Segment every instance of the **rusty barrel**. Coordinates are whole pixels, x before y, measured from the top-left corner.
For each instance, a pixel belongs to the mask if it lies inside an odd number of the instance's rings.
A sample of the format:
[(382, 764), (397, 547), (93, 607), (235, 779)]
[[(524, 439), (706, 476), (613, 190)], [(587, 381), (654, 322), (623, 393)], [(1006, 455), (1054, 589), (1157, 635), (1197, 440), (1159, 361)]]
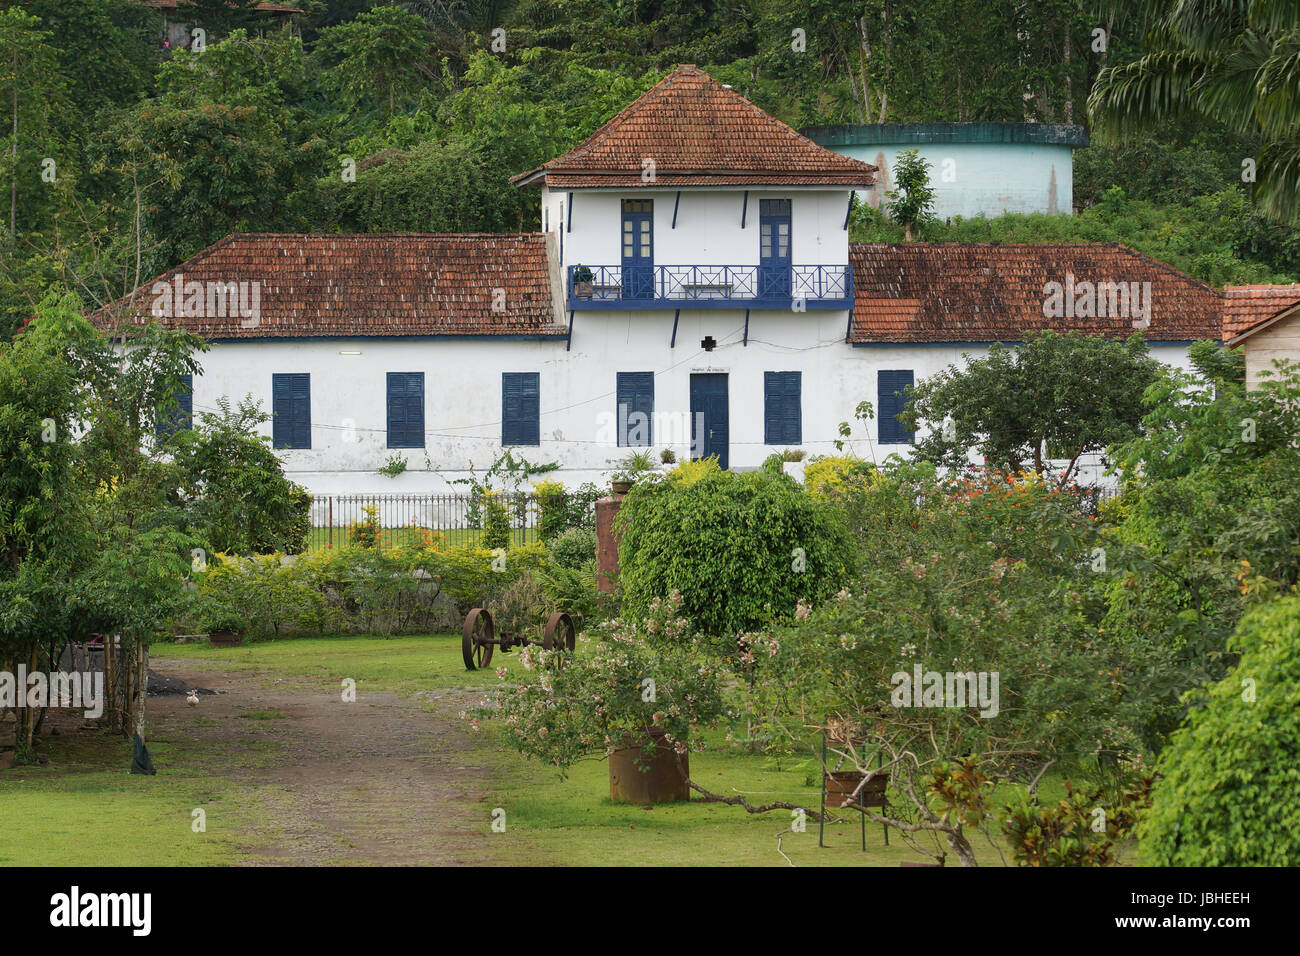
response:
[(666, 741), (662, 730), (654, 729), (648, 735), (655, 745), (653, 751), (645, 750), (645, 740), (637, 741), (630, 735), (625, 735), (622, 746), (612, 749), (609, 753), (610, 796), (613, 801), (642, 804), (652, 804), (688, 800), (689, 754), (677, 755), (670, 744)]

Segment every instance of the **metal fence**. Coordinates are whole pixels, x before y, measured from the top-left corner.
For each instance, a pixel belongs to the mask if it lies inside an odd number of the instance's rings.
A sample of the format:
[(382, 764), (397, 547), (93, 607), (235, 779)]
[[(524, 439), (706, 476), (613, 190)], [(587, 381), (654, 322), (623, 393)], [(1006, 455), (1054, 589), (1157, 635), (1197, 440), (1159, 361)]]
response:
[[(421, 495), (315, 495), (312, 502), (309, 549), (344, 547), (354, 538), (357, 526), (368, 520), (367, 508), (373, 508), (382, 546), (389, 547), (435, 542), (450, 544), (467, 544), (479, 541), (484, 536), (485, 498), (474, 495), (425, 494)], [(496, 498), (505, 506), (512, 545), (539, 540), (542, 502), (536, 494), (500, 492)], [(567, 524), (584, 523), (595, 518), (590, 503), (566, 495), (553, 497), (546, 503), (568, 510)]]

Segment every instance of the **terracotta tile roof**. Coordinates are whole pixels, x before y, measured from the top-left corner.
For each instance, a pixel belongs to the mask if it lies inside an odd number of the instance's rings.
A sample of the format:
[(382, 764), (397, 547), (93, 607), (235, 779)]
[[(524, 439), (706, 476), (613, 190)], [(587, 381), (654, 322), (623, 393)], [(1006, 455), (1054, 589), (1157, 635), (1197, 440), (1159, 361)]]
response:
[[(720, 185), (814, 185), (863, 187), (873, 185), (875, 167), (822, 148), (688, 63), (679, 67), (600, 128), (572, 151), (511, 180), (518, 185), (532, 185), (542, 181), (554, 188)], [(654, 160), (655, 181), (643, 182), (643, 160)]]
[[(185, 327), (209, 339), (439, 335), (563, 336), (558, 266), (543, 233), (531, 234), (233, 234), (135, 291), (133, 307), (129, 296), (92, 314), (92, 322), (106, 329), (149, 321), (162, 295), (152, 291), (158, 281), (171, 290), (178, 274), (184, 283), (259, 283), (256, 322), (232, 306), (221, 309), (218, 300), (202, 302), (203, 315), (163, 318), (164, 325)], [(495, 290), (502, 290), (504, 311), (493, 311)], [(245, 306), (251, 311), (253, 285), (246, 286)]]
[[(303, 13), (300, 8), (272, 2), (261, 2), (256, 5), (255, 10), (262, 12)], [(145, 4), (159, 9), (170, 10), (178, 9), (185, 0), (142, 0)]]
[(1222, 337), (1226, 341), (1248, 332), (1270, 320), (1279, 313), (1300, 303), (1300, 284), (1284, 285), (1226, 286), (1224, 290), (1224, 308)]
[(919, 242), (900, 244), (850, 244), (850, 259), (854, 268), (855, 302), (851, 340), (856, 343), (993, 342), (1019, 341), (1025, 331), (1046, 329), (1126, 336), (1132, 334), (1134, 316), (1119, 315), (1113, 306), (1106, 317), (1045, 317), (1045, 286), (1049, 281), (1066, 285), (1068, 272), (1076, 283), (1150, 283), (1150, 326), (1142, 331), (1148, 340), (1178, 341), (1219, 338), (1222, 298), (1217, 291), (1160, 262), (1118, 244), (944, 244)]

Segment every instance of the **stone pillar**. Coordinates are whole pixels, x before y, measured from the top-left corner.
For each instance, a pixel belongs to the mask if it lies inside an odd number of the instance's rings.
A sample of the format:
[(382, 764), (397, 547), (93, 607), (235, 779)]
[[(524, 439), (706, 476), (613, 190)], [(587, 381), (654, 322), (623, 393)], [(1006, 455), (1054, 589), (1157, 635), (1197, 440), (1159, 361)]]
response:
[(624, 495), (611, 495), (596, 501), (595, 506), (596, 530), (597, 541), (596, 547), (597, 581), (599, 590), (607, 593), (614, 592), (614, 578), (617, 574), (619, 567), (619, 537), (614, 530), (614, 520), (623, 503)]

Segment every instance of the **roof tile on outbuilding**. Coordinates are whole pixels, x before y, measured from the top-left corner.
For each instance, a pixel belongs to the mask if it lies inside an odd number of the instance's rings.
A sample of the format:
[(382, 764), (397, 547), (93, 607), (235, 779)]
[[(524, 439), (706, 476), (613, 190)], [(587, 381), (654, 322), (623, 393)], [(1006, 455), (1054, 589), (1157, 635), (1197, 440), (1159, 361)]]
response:
[(917, 242), (898, 244), (851, 243), (849, 256), (854, 269), (855, 305), (850, 337), (853, 343), (972, 343), (1020, 341), (1026, 332), (1050, 329), (1127, 337), (1135, 331), (1131, 315), (1049, 317), (1045, 312), (1048, 282), (1067, 283), (1067, 273), (1078, 283), (1150, 283), (1150, 326), (1141, 330), (1149, 341), (1184, 341), (1219, 338), (1222, 296), (1214, 289), (1158, 261), (1118, 244), (982, 244)]
[(1288, 310), (1300, 304), (1300, 284), (1277, 285), (1226, 286), (1224, 292), (1222, 338), (1227, 341), (1251, 331), (1271, 320), (1281, 312)]
[[(91, 314), (92, 322), (105, 329), (157, 320), (170, 327), (182, 327), (208, 339), (254, 339), (380, 336), (562, 336), (565, 332), (554, 304), (558, 281), (544, 234), (232, 234), (122, 299)], [(203, 309), (203, 315), (157, 317), (153, 290), (160, 282), (172, 287), (178, 274), (184, 283), (260, 283), (258, 320), (254, 323), (230, 309)]]
[[(544, 181), (548, 187), (563, 189), (611, 187), (744, 186), (756, 185), (866, 187), (874, 183), (875, 166), (827, 150), (768, 114), (694, 66), (685, 63), (611, 119), (576, 148), (534, 170), (512, 177), (516, 185), (533, 185)], [(652, 161), (654, 179), (643, 178)]]

